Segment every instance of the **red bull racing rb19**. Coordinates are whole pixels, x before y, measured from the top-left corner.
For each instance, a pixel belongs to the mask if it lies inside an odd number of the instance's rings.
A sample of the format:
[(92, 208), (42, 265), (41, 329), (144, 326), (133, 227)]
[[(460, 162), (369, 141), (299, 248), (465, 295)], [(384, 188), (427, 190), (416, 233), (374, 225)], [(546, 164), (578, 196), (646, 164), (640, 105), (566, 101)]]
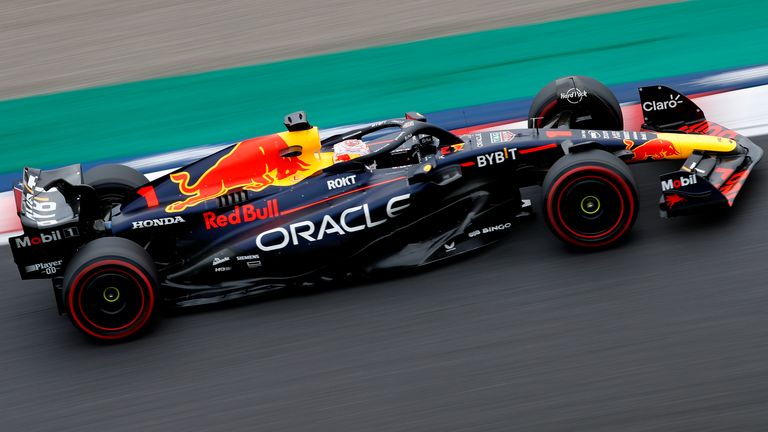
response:
[[(82, 333), (99, 340), (124, 340), (147, 330), (161, 304), (191, 306), (236, 298), (294, 286), (342, 282), (357, 275), (368, 275), (386, 269), (421, 267), (487, 246), (513, 230), (516, 221), (531, 212), (531, 201), (521, 199), (521, 187), (542, 186), (542, 214), (554, 235), (573, 248), (597, 250), (612, 247), (626, 239), (639, 212), (635, 183), (626, 164), (674, 159), (683, 162), (679, 170), (660, 175), (660, 214), (667, 218), (717, 207), (731, 207), (750, 172), (763, 155), (760, 148), (741, 135), (708, 121), (691, 100), (664, 86), (643, 87), (639, 90), (645, 123), (640, 130), (624, 130), (622, 111), (608, 88), (586, 77), (572, 76), (553, 81), (533, 99), (528, 129), (490, 130), (460, 136), (427, 122), (419, 113), (374, 123), (323, 139), (301, 111), (285, 117), (286, 132), (242, 141), (150, 182), (141, 173), (122, 165), (100, 166), (83, 173), (79, 164), (52, 170), (26, 168), (15, 190), (17, 209), (25, 233), (9, 240), (22, 279), (51, 278), (58, 307)], [(354, 149), (354, 154), (339, 154), (340, 149)]]

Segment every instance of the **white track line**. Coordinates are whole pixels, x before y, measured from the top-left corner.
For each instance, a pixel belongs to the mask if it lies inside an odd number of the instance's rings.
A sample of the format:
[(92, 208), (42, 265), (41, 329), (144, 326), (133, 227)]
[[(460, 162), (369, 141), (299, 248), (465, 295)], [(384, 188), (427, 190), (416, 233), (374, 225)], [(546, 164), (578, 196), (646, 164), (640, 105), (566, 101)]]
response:
[(768, 134), (768, 105), (766, 101), (768, 97), (768, 85), (765, 85), (702, 97), (696, 100), (697, 103), (709, 119), (736, 131), (747, 137)]

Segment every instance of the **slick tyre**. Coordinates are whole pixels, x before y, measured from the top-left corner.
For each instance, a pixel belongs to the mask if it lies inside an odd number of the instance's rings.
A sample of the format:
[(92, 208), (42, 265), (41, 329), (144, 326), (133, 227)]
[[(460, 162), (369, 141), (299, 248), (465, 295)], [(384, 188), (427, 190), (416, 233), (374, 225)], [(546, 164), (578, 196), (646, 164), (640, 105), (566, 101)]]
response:
[(65, 272), (63, 298), (66, 311), (72, 323), (85, 334), (95, 339), (106, 341), (124, 340), (136, 336), (146, 330), (153, 319), (157, 301), (158, 278), (156, 268), (149, 254), (141, 247), (129, 240), (115, 237), (95, 239), (78, 251), (68, 265)]
[[(570, 112), (571, 121), (568, 126), (573, 129), (623, 130), (623, 116), (619, 102), (609, 88), (595, 79), (583, 76), (569, 76), (551, 82), (539, 91), (533, 100), (529, 112), (529, 128), (542, 127), (548, 124), (558, 115), (566, 111)], [(566, 92), (570, 89), (584, 92), (586, 96), (576, 96), (572, 99), (560, 97), (562, 92)]]
[(543, 201), (547, 224), (555, 236), (567, 244), (581, 249), (598, 249), (610, 247), (624, 240), (631, 229), (637, 217), (638, 203), (635, 182), (626, 164), (613, 155), (601, 150), (592, 150), (563, 156), (549, 170), (543, 182)]
[(135, 189), (149, 182), (143, 174), (132, 168), (124, 165), (116, 164), (108, 164), (95, 167), (85, 172), (83, 176), (84, 183), (93, 187), (96, 191), (103, 207), (110, 207), (115, 204), (122, 204), (132, 194)]

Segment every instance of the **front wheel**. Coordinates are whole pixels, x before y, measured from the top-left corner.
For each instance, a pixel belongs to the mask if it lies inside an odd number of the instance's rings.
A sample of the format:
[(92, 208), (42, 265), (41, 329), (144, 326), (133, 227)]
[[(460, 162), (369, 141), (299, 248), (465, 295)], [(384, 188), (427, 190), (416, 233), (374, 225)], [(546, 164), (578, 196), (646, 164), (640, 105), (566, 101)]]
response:
[(610, 89), (599, 81), (583, 76), (569, 76), (553, 81), (543, 88), (533, 99), (529, 112), (529, 128), (544, 127), (560, 115), (566, 112), (570, 113), (570, 119), (567, 126), (571, 129), (588, 129), (619, 130), (623, 129), (623, 116), (620, 104)]
[(97, 239), (89, 243), (77, 252), (67, 267), (64, 278), (64, 300), (67, 313), (75, 326), (89, 336), (101, 340), (120, 340), (133, 336), (146, 329), (154, 314), (158, 287), (157, 274), (153, 261), (144, 249), (127, 239), (111, 237)]
[(579, 153), (565, 155), (554, 164), (548, 172), (543, 183), (545, 213), (547, 222), (552, 232), (565, 243), (581, 248), (589, 249), (604, 248), (615, 244), (623, 240), (629, 232), (637, 217), (638, 203), (635, 183), (626, 164), (610, 153), (600, 150), (591, 150)]

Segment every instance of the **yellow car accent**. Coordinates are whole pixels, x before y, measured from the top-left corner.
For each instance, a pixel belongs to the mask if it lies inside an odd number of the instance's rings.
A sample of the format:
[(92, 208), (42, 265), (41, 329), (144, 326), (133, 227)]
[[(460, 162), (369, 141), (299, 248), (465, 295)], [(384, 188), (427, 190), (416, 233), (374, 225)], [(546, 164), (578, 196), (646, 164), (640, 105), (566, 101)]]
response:
[(680, 154), (665, 158), (666, 159), (686, 159), (695, 151), (731, 152), (735, 149), (737, 145), (736, 141), (730, 139), (705, 135), (689, 134), (663, 133), (657, 133), (658, 139), (666, 140), (672, 142)]
[(333, 152), (321, 152), (321, 142), (318, 127), (313, 127), (305, 131), (282, 132), (278, 134), (285, 142), (289, 147), (298, 146), (303, 149), (302, 153), (297, 157), (302, 161), (310, 165), (306, 171), (297, 172), (293, 177), (286, 185), (295, 184), (304, 179), (334, 164)]

